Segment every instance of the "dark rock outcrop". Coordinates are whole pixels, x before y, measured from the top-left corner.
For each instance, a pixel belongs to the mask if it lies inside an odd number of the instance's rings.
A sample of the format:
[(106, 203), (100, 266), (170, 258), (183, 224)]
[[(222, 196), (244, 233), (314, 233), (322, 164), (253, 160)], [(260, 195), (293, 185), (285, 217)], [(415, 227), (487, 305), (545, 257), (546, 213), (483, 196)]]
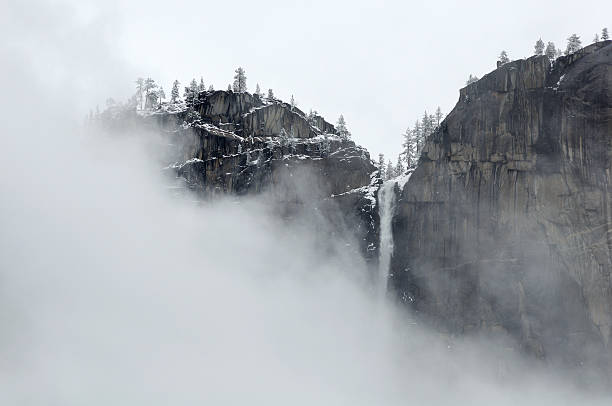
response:
[(281, 215), (290, 217), (298, 211), (310, 210), (325, 217), (331, 231), (341, 235), (351, 234), (359, 247), (354, 247), (355, 255), (363, 255), (375, 267), (377, 259), (378, 224), (375, 196), (378, 182), (376, 169), (370, 160), (369, 153), (351, 141), (337, 136), (334, 126), (315, 114), (307, 116), (295, 107), (275, 99), (269, 100), (244, 92), (214, 91), (200, 93), (192, 106), (174, 104), (152, 111), (120, 111), (118, 116), (109, 117), (103, 122), (114, 127), (131, 125), (140, 129), (144, 127), (156, 134), (162, 134), (167, 169), (184, 179), (188, 187), (204, 199), (219, 194), (241, 195), (266, 193), (278, 207)]
[(547, 57), (539, 56), (508, 63), (461, 90), (457, 105), (426, 143), (418, 166), (399, 196), (393, 223), (395, 250), (392, 260), (390, 283), (399, 298), (427, 320), (449, 334), (479, 332), (510, 334), (523, 349), (549, 360), (558, 359), (578, 365), (587, 362), (610, 365), (612, 329), (612, 193), (611, 175), (612, 151), (612, 41), (592, 45), (572, 55), (559, 58), (552, 67)]

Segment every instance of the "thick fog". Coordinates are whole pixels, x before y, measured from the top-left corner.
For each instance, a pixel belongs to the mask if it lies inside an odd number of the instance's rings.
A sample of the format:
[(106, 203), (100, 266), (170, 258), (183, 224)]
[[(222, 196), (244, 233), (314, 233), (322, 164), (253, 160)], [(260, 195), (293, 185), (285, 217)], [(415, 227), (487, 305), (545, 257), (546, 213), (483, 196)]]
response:
[(202, 405), (313, 405), (427, 404), (432, 405), (513, 405), (608, 404), (609, 400), (570, 383), (561, 371), (552, 371), (509, 350), (507, 343), (482, 339), (448, 339), (414, 322), (411, 316), (380, 297), (368, 282), (368, 269), (360, 258), (345, 255), (341, 245), (330, 255), (323, 255), (320, 246), (342, 244), (321, 231), (316, 219), (284, 221), (275, 216), (265, 197), (244, 199), (227, 198), (199, 205), (189, 193), (177, 195), (156, 157), (158, 144), (155, 134), (100, 135), (82, 126), (83, 105), (112, 90), (112, 82), (128, 70), (88, 27), (66, 26), (54, 18), (72, 10), (59, 5), (35, 4), (40, 17), (39, 25), (19, 26), (24, 9), (9, 5), (3, 14), (2, 77), (0, 177), (0, 405)]
[(587, 394), (512, 353), (503, 342), (447, 340), (413, 323), (409, 314), (399, 312), (383, 301), (367, 283), (366, 268), (360, 260), (343, 256), (324, 257), (320, 245), (337, 243), (297, 220), (288, 224), (273, 216), (264, 199), (222, 199), (211, 204), (195, 205), (189, 195), (175, 197), (151, 154), (151, 147), (140, 142), (142, 134), (127, 139), (107, 138), (78, 130), (49, 103), (33, 121), (22, 114), (13, 117), (16, 124), (3, 127), (3, 137), (12, 139), (2, 153), (1, 269), (0, 400), (2, 404), (122, 405), (191, 404), (491, 404), (572, 404)]

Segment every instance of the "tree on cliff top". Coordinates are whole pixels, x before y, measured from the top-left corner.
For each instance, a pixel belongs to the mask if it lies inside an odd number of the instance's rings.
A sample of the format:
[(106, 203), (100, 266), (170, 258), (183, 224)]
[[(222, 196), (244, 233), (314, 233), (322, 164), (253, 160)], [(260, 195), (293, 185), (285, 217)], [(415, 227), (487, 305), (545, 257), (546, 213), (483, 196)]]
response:
[(171, 103), (175, 103), (179, 97), (180, 95), (179, 90), (179, 86), (180, 82), (177, 80), (176, 79), (173, 83), (173, 86), (171, 92)]
[(350, 140), (351, 136), (351, 134), (346, 125), (345, 119), (344, 118), (342, 114), (341, 114), (336, 124), (336, 129), (337, 133), (341, 139), (346, 140)]
[(582, 48), (581, 43), (580, 37), (576, 34), (572, 34), (568, 39), (567, 47), (566, 48), (565, 55), (569, 55), (576, 52)]
[(545, 45), (541, 38), (536, 42), (536, 43), (534, 47), (534, 54), (539, 56), (544, 55)]
[(557, 51), (555, 46), (553, 42), (548, 42), (545, 52), (545, 54), (552, 62), (557, 56)]
[(407, 169), (411, 169), (414, 167), (416, 160), (416, 145), (412, 128), (408, 127), (403, 135), (404, 140), (402, 144), (402, 151), (401, 155), (403, 155), (406, 165)]
[(185, 101), (186, 101), (188, 105), (193, 105), (198, 95), (199, 89), (198, 83), (197, 82), (195, 78), (193, 78), (189, 86), (185, 87), (184, 94)]
[(417, 140), (417, 150), (420, 155), (421, 151), (426, 139), (432, 134), (435, 129), (434, 122), (435, 118), (427, 113), (427, 111), (425, 111), (423, 116), (421, 120), (421, 132), (420, 136)]
[(480, 79), (477, 76), (470, 74), (468, 80), (466, 82), (466, 86), (471, 84), (472, 83), (476, 82)]
[(238, 67), (235, 72), (233, 87), (234, 92), (246, 92), (247, 90), (246, 78), (247, 79), (244, 69), (240, 67)]
[(443, 114), (440, 107), (438, 106), (436, 110), (435, 115), (436, 127), (440, 127), (439, 126), (443, 118)]
[(157, 99), (154, 90), (157, 86), (155, 82), (152, 78), (148, 77), (144, 82), (145, 100), (145, 107), (152, 107), (155, 103)]
[(267, 98), (268, 100), (272, 100), (276, 98), (275, 97), (273, 93), (273, 90), (272, 89), (268, 89)]
[(603, 28), (602, 31), (601, 39), (604, 41), (608, 40), (609, 38), (608, 30), (607, 28)]
[(499, 63), (502, 65), (510, 62), (510, 60), (505, 50), (502, 50), (498, 59)]

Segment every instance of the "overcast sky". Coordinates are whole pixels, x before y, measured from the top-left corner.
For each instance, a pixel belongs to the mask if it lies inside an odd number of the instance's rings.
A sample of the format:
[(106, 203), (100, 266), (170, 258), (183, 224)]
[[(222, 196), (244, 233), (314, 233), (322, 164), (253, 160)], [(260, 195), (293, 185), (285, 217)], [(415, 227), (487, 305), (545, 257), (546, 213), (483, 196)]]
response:
[[(123, 100), (132, 92), (134, 77), (151, 76), (168, 89), (175, 78), (186, 84), (192, 77), (203, 77), (206, 85), (212, 84), (218, 89), (226, 89), (237, 66), (242, 66), (247, 72), (249, 90), (253, 91), (257, 82), (264, 91), (272, 87), (277, 96), (287, 101), (293, 93), (301, 110), (315, 109), (334, 123), (340, 113), (344, 115), (355, 140), (369, 149), (373, 156), (381, 152), (396, 159), (401, 141), (400, 134), (426, 111), (432, 112), (439, 104), (445, 114), (452, 109), (469, 74), (481, 76), (492, 70), (499, 52), (504, 48), (512, 59), (529, 56), (538, 37), (564, 47), (567, 36), (575, 32), (588, 44), (604, 25), (612, 27), (612, 1), (515, 1), (511, 2), (467, 1), (408, 2), (404, 1), (286, 1), (270, 0), (248, 1), (83, 1), (62, 0), (48, 2), (49, 7), (28, 7), (25, 1), (8, 7), (19, 9), (9, 23), (24, 35), (30, 30), (52, 24), (60, 31), (59, 38), (47, 35), (31, 37), (33, 42), (49, 40), (49, 54), (40, 58), (40, 68), (45, 69), (44, 59), (62, 57), (57, 47), (72, 47), (79, 41), (82, 53), (71, 56), (70, 64), (86, 67), (100, 57), (99, 68), (79, 76), (78, 108), (86, 111), (98, 102), (102, 108), (107, 95)], [(100, 94), (101, 83), (109, 94)]]

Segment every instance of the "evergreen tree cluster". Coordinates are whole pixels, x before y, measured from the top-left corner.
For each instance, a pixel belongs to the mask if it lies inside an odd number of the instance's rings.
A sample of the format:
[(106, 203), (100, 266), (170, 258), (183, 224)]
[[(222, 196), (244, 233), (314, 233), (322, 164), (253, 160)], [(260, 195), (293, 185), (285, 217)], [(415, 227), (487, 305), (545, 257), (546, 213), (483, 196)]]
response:
[[(537, 56), (546, 55), (551, 61), (553, 61), (562, 55), (570, 55), (582, 49), (582, 42), (580, 38), (577, 34), (572, 34), (567, 40), (566, 48), (564, 52), (555, 46), (554, 42), (549, 42), (546, 44), (540, 37), (536, 42), (534, 46), (534, 55), (539, 55)], [(498, 67), (511, 61), (510, 60), (506, 51), (502, 51), (498, 59)], [(608, 28), (603, 28), (601, 34), (601, 40), (605, 41), (609, 39)], [(479, 79), (476, 77), (471, 75), (465, 85), (467, 85)], [(600, 41), (600, 36), (596, 32), (593, 42), (596, 43)]]
[[(546, 46), (541, 38), (536, 41), (534, 48), (534, 55), (546, 55), (552, 62), (563, 54), (568, 55), (572, 54), (582, 49), (582, 41), (578, 35), (574, 33), (567, 40), (566, 48), (564, 52), (557, 48), (553, 42), (548, 42)], [(601, 32), (601, 40), (605, 41), (609, 39), (608, 28), (603, 28)], [(600, 37), (597, 32), (592, 42), (596, 43), (600, 41)]]
[[(139, 109), (148, 109), (161, 108), (166, 96), (162, 87), (157, 85), (153, 79), (149, 78), (138, 78), (136, 81), (136, 93), (130, 100), (130, 105), (137, 107)], [(183, 90), (182, 97), (180, 91), (180, 82), (176, 79), (172, 84), (168, 104), (176, 104), (185, 103), (189, 108), (197, 103), (200, 95), (204, 92), (213, 92), (214, 88), (211, 83), (207, 89), (202, 76), (198, 82), (194, 77)], [(238, 67), (234, 72), (233, 83), (228, 84), (227, 91), (237, 93), (248, 92), (246, 71), (242, 67)], [(253, 95), (257, 95), (261, 99), (266, 99), (270, 101), (277, 100), (272, 89), (268, 89), (267, 94), (262, 91), (258, 82)], [(343, 123), (339, 120), (342, 137), (350, 138), (350, 132), (345, 129), (346, 123)], [(298, 106), (294, 96), (291, 95), (290, 105), (292, 110)]]
[(506, 51), (504, 50), (502, 50), (498, 59), (499, 63), (498, 67), (499, 66), (510, 62), (510, 60)]
[(415, 169), (426, 139), (438, 129), (444, 117), (444, 116), (439, 106), (433, 114), (429, 114), (425, 111), (421, 119), (415, 121), (414, 127), (408, 127), (402, 135), (403, 139), (401, 152), (398, 157), (395, 166), (390, 159), (385, 161), (384, 154), (379, 154), (377, 166), (382, 179), (387, 180), (395, 178)]
[(470, 74), (468, 80), (466, 82), (466, 86), (471, 84), (472, 83), (476, 82), (480, 79), (477, 76)]
[(163, 99), (166, 97), (164, 92), (163, 87), (157, 85), (152, 78), (148, 77), (145, 79), (140, 77), (135, 81), (136, 85), (136, 92), (132, 98), (134, 106), (140, 109), (149, 109), (158, 107)]
[(390, 159), (385, 161), (384, 154), (380, 153), (377, 165), (381, 179), (386, 180), (390, 180), (402, 175), (405, 174), (406, 171), (401, 154), (398, 156), (395, 166)]

